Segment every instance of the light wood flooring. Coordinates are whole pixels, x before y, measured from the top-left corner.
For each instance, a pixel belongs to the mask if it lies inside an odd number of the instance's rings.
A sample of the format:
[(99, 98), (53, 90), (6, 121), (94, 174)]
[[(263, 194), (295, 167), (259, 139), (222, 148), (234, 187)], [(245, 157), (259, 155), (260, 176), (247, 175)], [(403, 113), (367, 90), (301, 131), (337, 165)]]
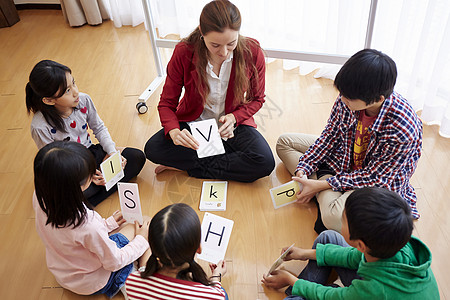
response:
[[(116, 28), (109, 22), (93, 27), (70, 28), (64, 21), (61, 11), (39, 10), (18, 11), (21, 19), (14, 27), (0, 29), (0, 282), (0, 299), (44, 299), (48, 300), (71, 299), (107, 299), (103, 296), (81, 297), (61, 288), (46, 267), (44, 248), (35, 230), (33, 210), (31, 204), (33, 189), (32, 163), (37, 150), (29, 131), (31, 117), (26, 114), (24, 88), (32, 68), (40, 59), (52, 59), (69, 66), (81, 91), (90, 94), (117, 145), (142, 148), (149, 137), (161, 128), (156, 108), (161, 88), (148, 101), (149, 111), (142, 115), (137, 114), (135, 107), (139, 95), (156, 75), (147, 34), (143, 26)], [(297, 246), (310, 248), (316, 235), (312, 228), (317, 213), (314, 205), (292, 205), (274, 210), (268, 191), (272, 187), (288, 181), (290, 176), (276, 156), (277, 166), (271, 175), (250, 184), (229, 181), (227, 211), (216, 214), (235, 220), (235, 224), (226, 256), (229, 268), (228, 274), (224, 278), (224, 285), (231, 299), (283, 299), (284, 293), (266, 289), (260, 284), (260, 280), (282, 248), (295, 242)], [(415, 226), (414, 234), (418, 236), (430, 247), (433, 254), (433, 270), (438, 282), (442, 299), (450, 299), (450, 261), (448, 257), (450, 246), (450, 140), (439, 137), (437, 126), (424, 126), (423, 154), (412, 181), (418, 196), (418, 206), (422, 216)], [(299, 76), (297, 70), (283, 71), (280, 60), (267, 65), (266, 86), (267, 102), (256, 117), (260, 132), (264, 135), (274, 151), (277, 138), (282, 132), (303, 132), (320, 134), (337, 93), (330, 80), (313, 78), (312, 74)], [(148, 161), (136, 181), (139, 185), (143, 213), (151, 216), (169, 203), (186, 202), (197, 210), (202, 180), (190, 178), (184, 173), (170, 171), (154, 176), (154, 165)], [(106, 217), (119, 208), (117, 193), (99, 205), (96, 211)], [(302, 267), (302, 263), (286, 263), (286, 268), (297, 273)], [(166, 61), (171, 51), (166, 50)], [(123, 298), (120, 294), (113, 299)]]

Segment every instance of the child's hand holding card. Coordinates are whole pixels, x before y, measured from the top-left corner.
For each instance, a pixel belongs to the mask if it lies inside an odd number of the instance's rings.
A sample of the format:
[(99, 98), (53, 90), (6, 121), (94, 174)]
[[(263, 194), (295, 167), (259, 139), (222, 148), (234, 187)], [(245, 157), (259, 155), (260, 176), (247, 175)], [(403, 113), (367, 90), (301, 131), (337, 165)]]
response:
[[(270, 193), (275, 209), (285, 206), (294, 202), (297, 200), (296, 196), (298, 192), (302, 190), (302, 185), (298, 182), (293, 180), (289, 182), (274, 188), (270, 189)], [(306, 175), (302, 177), (306, 179)]]
[(283, 262), (286, 256), (287, 256), (294, 245), (293, 243), (292, 245), (285, 250), (281, 255), (273, 264), (269, 270), (267, 274), (267, 276), (268, 276), (280, 266)]

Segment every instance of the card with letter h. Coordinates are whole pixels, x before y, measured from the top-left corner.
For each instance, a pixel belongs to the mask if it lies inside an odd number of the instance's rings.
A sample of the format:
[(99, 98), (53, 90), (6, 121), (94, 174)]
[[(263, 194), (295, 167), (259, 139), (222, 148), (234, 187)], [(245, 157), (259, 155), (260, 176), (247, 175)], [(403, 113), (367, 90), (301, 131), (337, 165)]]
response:
[(197, 255), (198, 258), (215, 264), (224, 259), (234, 222), (234, 221), (209, 213), (205, 213), (202, 223), (201, 227), (202, 237), (201, 243), (202, 249), (202, 253)]

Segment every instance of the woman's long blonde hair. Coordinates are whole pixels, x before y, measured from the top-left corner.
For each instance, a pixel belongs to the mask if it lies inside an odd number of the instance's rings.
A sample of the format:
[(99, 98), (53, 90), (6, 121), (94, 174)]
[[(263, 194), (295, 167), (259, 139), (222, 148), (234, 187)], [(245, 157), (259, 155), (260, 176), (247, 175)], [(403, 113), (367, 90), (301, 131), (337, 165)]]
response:
[[(200, 16), (200, 26), (195, 29), (189, 36), (181, 41), (193, 46), (198, 59), (196, 66), (196, 70), (199, 76), (198, 89), (205, 103), (210, 92), (210, 88), (207, 80), (206, 71), (208, 60), (208, 50), (202, 38), (202, 34), (205, 35), (210, 32), (222, 32), (227, 28), (238, 31), (240, 30), (241, 22), (241, 16), (237, 7), (228, 0), (216, 0), (209, 3), (204, 7)], [(234, 105), (244, 104), (252, 101), (252, 97), (249, 74), (252, 70), (254, 75), (258, 80), (258, 73), (252, 57), (252, 53), (249, 47), (250, 43), (260, 47), (254, 40), (244, 37), (239, 34), (236, 48), (233, 52), (233, 58), (235, 65)]]

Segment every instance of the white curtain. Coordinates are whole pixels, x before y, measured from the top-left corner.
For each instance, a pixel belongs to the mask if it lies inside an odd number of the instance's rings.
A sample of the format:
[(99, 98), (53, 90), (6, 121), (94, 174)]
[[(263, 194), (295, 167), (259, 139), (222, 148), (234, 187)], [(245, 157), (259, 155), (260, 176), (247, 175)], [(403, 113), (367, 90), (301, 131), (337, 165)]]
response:
[(142, 0), (109, 0), (112, 18), (115, 27), (121, 27), (124, 25), (130, 25), (134, 27), (144, 22), (144, 16), (142, 4)]
[[(408, 98), (416, 110), (422, 110), (421, 119), (428, 124), (440, 124), (440, 134), (450, 138), (450, 0), (379, 0), (377, 9), (372, 43), (372, 47), (390, 55), (397, 62), (398, 74), (396, 90)], [(333, 54), (351, 55), (364, 47), (365, 36), (370, 4), (369, 0), (231, 0), (240, 10), (242, 17), (241, 34), (258, 39), (263, 48), (271, 48)], [(163, 37), (168, 34), (178, 34), (182, 37), (187, 36), (198, 24), (201, 10), (208, 0), (151, 0), (155, 21), (159, 34)], [(302, 75), (317, 68), (321, 68), (315, 77), (323, 76), (333, 79), (340, 66), (333, 66), (315, 63), (291, 61), (284, 60), (283, 65), (287, 70), (298, 66)]]
[(60, 0), (62, 11), (65, 18), (69, 25), (73, 27), (81, 26), (87, 23), (90, 25), (97, 25), (101, 24), (105, 20), (111, 18), (110, 14), (106, 0)]
[(440, 124), (440, 135), (450, 138), (450, 30), (450, 2), (446, 0), (411, 0), (395, 1), (383, 0), (379, 2), (372, 47), (380, 50), (388, 54), (396, 61), (399, 74), (396, 87), (412, 104), (416, 110), (422, 110), (421, 119), (428, 124)]

